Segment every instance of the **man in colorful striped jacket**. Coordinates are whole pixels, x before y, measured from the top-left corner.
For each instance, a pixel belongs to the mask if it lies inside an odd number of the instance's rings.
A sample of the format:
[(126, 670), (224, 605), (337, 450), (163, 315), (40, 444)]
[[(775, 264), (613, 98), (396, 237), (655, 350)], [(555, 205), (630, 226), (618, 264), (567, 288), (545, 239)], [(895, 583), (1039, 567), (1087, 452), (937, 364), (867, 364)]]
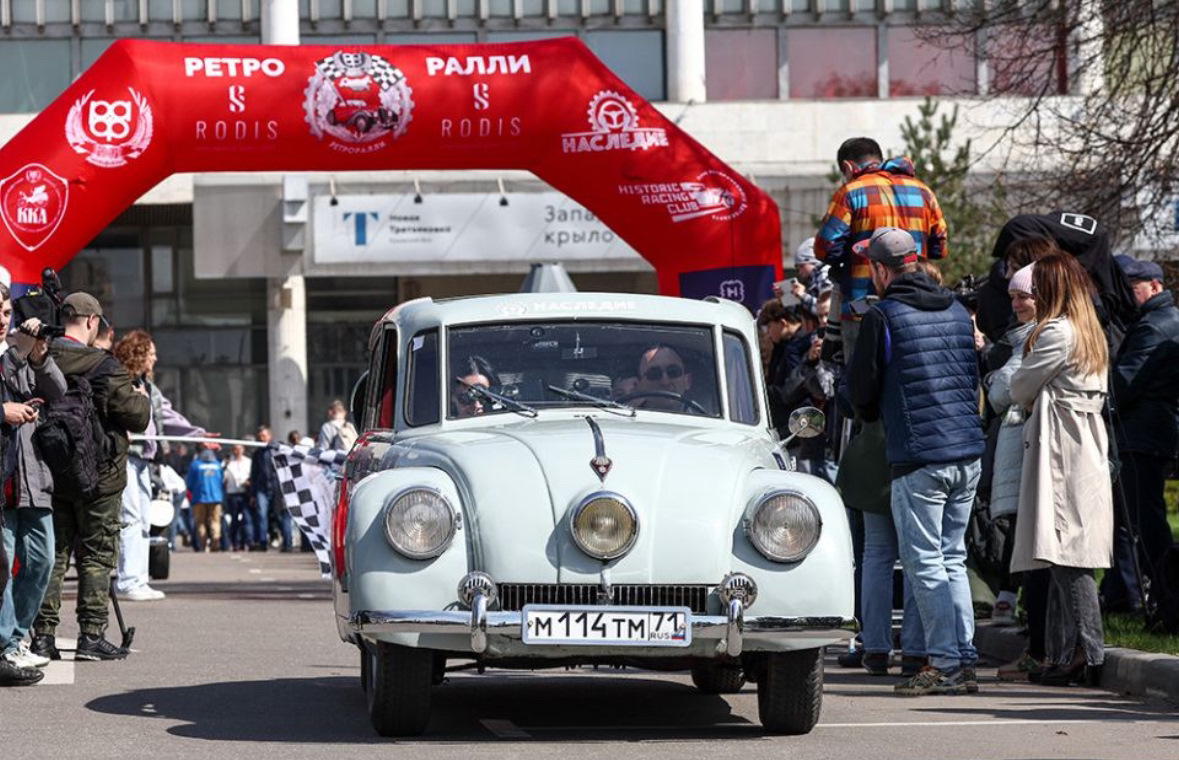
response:
[(937, 260), (947, 256), (947, 226), (933, 191), (915, 176), (913, 164), (908, 158), (901, 157), (884, 160), (878, 143), (871, 138), (857, 137), (846, 140), (838, 150), (837, 161), (845, 182), (834, 194), (815, 240), (814, 250), (817, 257), (831, 268), (831, 275), (839, 287), (845, 361), (855, 343), (859, 317), (852, 312), (850, 303), (873, 293), (869, 266), (865, 257), (851, 248), (855, 243), (869, 240), (874, 230), (884, 227), (900, 228), (910, 233), (915, 240), (919, 257)]

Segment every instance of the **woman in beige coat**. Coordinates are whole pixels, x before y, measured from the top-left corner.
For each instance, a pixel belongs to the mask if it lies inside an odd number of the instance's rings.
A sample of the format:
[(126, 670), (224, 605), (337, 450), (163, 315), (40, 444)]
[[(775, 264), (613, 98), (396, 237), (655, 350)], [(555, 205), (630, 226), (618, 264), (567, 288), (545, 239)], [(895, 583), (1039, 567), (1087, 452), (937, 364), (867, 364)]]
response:
[(1010, 380), (1012, 401), (1031, 411), (1024, 428), (1024, 459), (1011, 572), (1021, 572), (1048, 567), (1051, 574), (1047, 619), (1047, 669), (1033, 679), (1049, 685), (1064, 685), (1087, 677), (1095, 682), (1104, 659), (1103, 629), (1093, 568), (1109, 568), (1112, 554), (1113, 514), (1106, 428), (1101, 415), (1107, 389), (1108, 353), (1105, 338), (1092, 305), (1090, 279), (1076, 260), (1065, 253), (1038, 260), (1033, 271), (1038, 323), (1027, 341), (1023, 363)]

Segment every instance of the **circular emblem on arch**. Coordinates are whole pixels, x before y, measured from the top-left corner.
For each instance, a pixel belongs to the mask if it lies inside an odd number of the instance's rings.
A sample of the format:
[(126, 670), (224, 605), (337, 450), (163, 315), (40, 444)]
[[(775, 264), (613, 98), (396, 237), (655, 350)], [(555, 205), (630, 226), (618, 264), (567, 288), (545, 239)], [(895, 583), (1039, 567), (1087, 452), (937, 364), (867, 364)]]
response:
[(412, 92), (403, 73), (381, 56), (361, 51), (338, 51), (316, 62), (316, 71), (309, 79), (305, 94), (305, 117), (313, 135), (321, 139), (327, 136), (347, 145), (371, 143), (387, 135), (395, 139), (405, 134), (412, 117)]
[(601, 91), (591, 100), (588, 110), (589, 121), (592, 129), (596, 132), (615, 132), (630, 131), (636, 129), (639, 123), (637, 111), (632, 104), (619, 93), (612, 91)]

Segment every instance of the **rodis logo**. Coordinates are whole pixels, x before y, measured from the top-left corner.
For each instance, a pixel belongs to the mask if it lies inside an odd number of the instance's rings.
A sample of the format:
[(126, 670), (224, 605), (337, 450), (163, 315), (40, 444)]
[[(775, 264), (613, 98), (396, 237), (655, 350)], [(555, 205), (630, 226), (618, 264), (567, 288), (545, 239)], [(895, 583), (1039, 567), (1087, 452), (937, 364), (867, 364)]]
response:
[(374, 152), (387, 146), (386, 136), (396, 139), (405, 133), (412, 118), (412, 92), (403, 73), (382, 57), (365, 52), (346, 52), (340, 51), (317, 62), (315, 74), (309, 78), (305, 96), (305, 117), (314, 136), (335, 138), (328, 143), (335, 150), (354, 154)]
[(51, 237), (63, 218), (68, 202), (68, 184), (64, 178), (55, 174), (42, 164), (35, 163), (27, 165), (0, 182), (0, 215), (12, 236), (27, 250), (33, 251)]
[(619, 185), (620, 195), (638, 197), (643, 206), (664, 206), (674, 223), (704, 217), (719, 221), (727, 221), (742, 215), (747, 207), (746, 194), (738, 182), (725, 173), (715, 170), (706, 170), (696, 176), (695, 180), (669, 183), (646, 183)]
[(562, 135), (562, 149), (564, 153), (600, 152), (615, 150), (647, 150), (653, 147), (665, 147), (669, 145), (665, 129), (659, 128), (640, 128), (638, 113), (631, 103), (619, 93), (612, 91), (601, 91), (591, 100), (588, 110), (588, 117), (592, 132), (566, 133)]
[(153, 132), (153, 117), (151, 108), (142, 95), (128, 86), (129, 99), (111, 100), (95, 100), (93, 89), (74, 103), (67, 117), (65, 129), (67, 140), (76, 152), (85, 156), (88, 163), (104, 168), (114, 168), (122, 166), (141, 155), (150, 144)]

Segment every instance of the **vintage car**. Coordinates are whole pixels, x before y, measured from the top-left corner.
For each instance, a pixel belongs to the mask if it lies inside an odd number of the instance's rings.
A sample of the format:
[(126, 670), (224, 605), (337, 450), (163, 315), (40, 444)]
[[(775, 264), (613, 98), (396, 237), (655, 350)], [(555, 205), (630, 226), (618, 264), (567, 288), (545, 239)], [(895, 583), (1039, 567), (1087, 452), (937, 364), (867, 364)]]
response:
[[(824, 646), (847, 639), (854, 624), (851, 542), (843, 505), (835, 489), (818, 478), (793, 471), (768, 418), (754, 319), (740, 304), (636, 295), (561, 293), (408, 301), (384, 315), (371, 332), (369, 370), (353, 395), (353, 412), (363, 431), (346, 464), (333, 517), (334, 604), (340, 637), (358, 648), (371, 722), (380, 735), (414, 735), (426, 730), (432, 688), (442, 683), (448, 667), (531, 669), (593, 664), (690, 671), (696, 688), (706, 693), (736, 692), (748, 681), (757, 683), (760, 720), (771, 733), (804, 734), (817, 723), (821, 705)], [(791, 429), (812, 435), (823, 426), (818, 410), (799, 410)]]

